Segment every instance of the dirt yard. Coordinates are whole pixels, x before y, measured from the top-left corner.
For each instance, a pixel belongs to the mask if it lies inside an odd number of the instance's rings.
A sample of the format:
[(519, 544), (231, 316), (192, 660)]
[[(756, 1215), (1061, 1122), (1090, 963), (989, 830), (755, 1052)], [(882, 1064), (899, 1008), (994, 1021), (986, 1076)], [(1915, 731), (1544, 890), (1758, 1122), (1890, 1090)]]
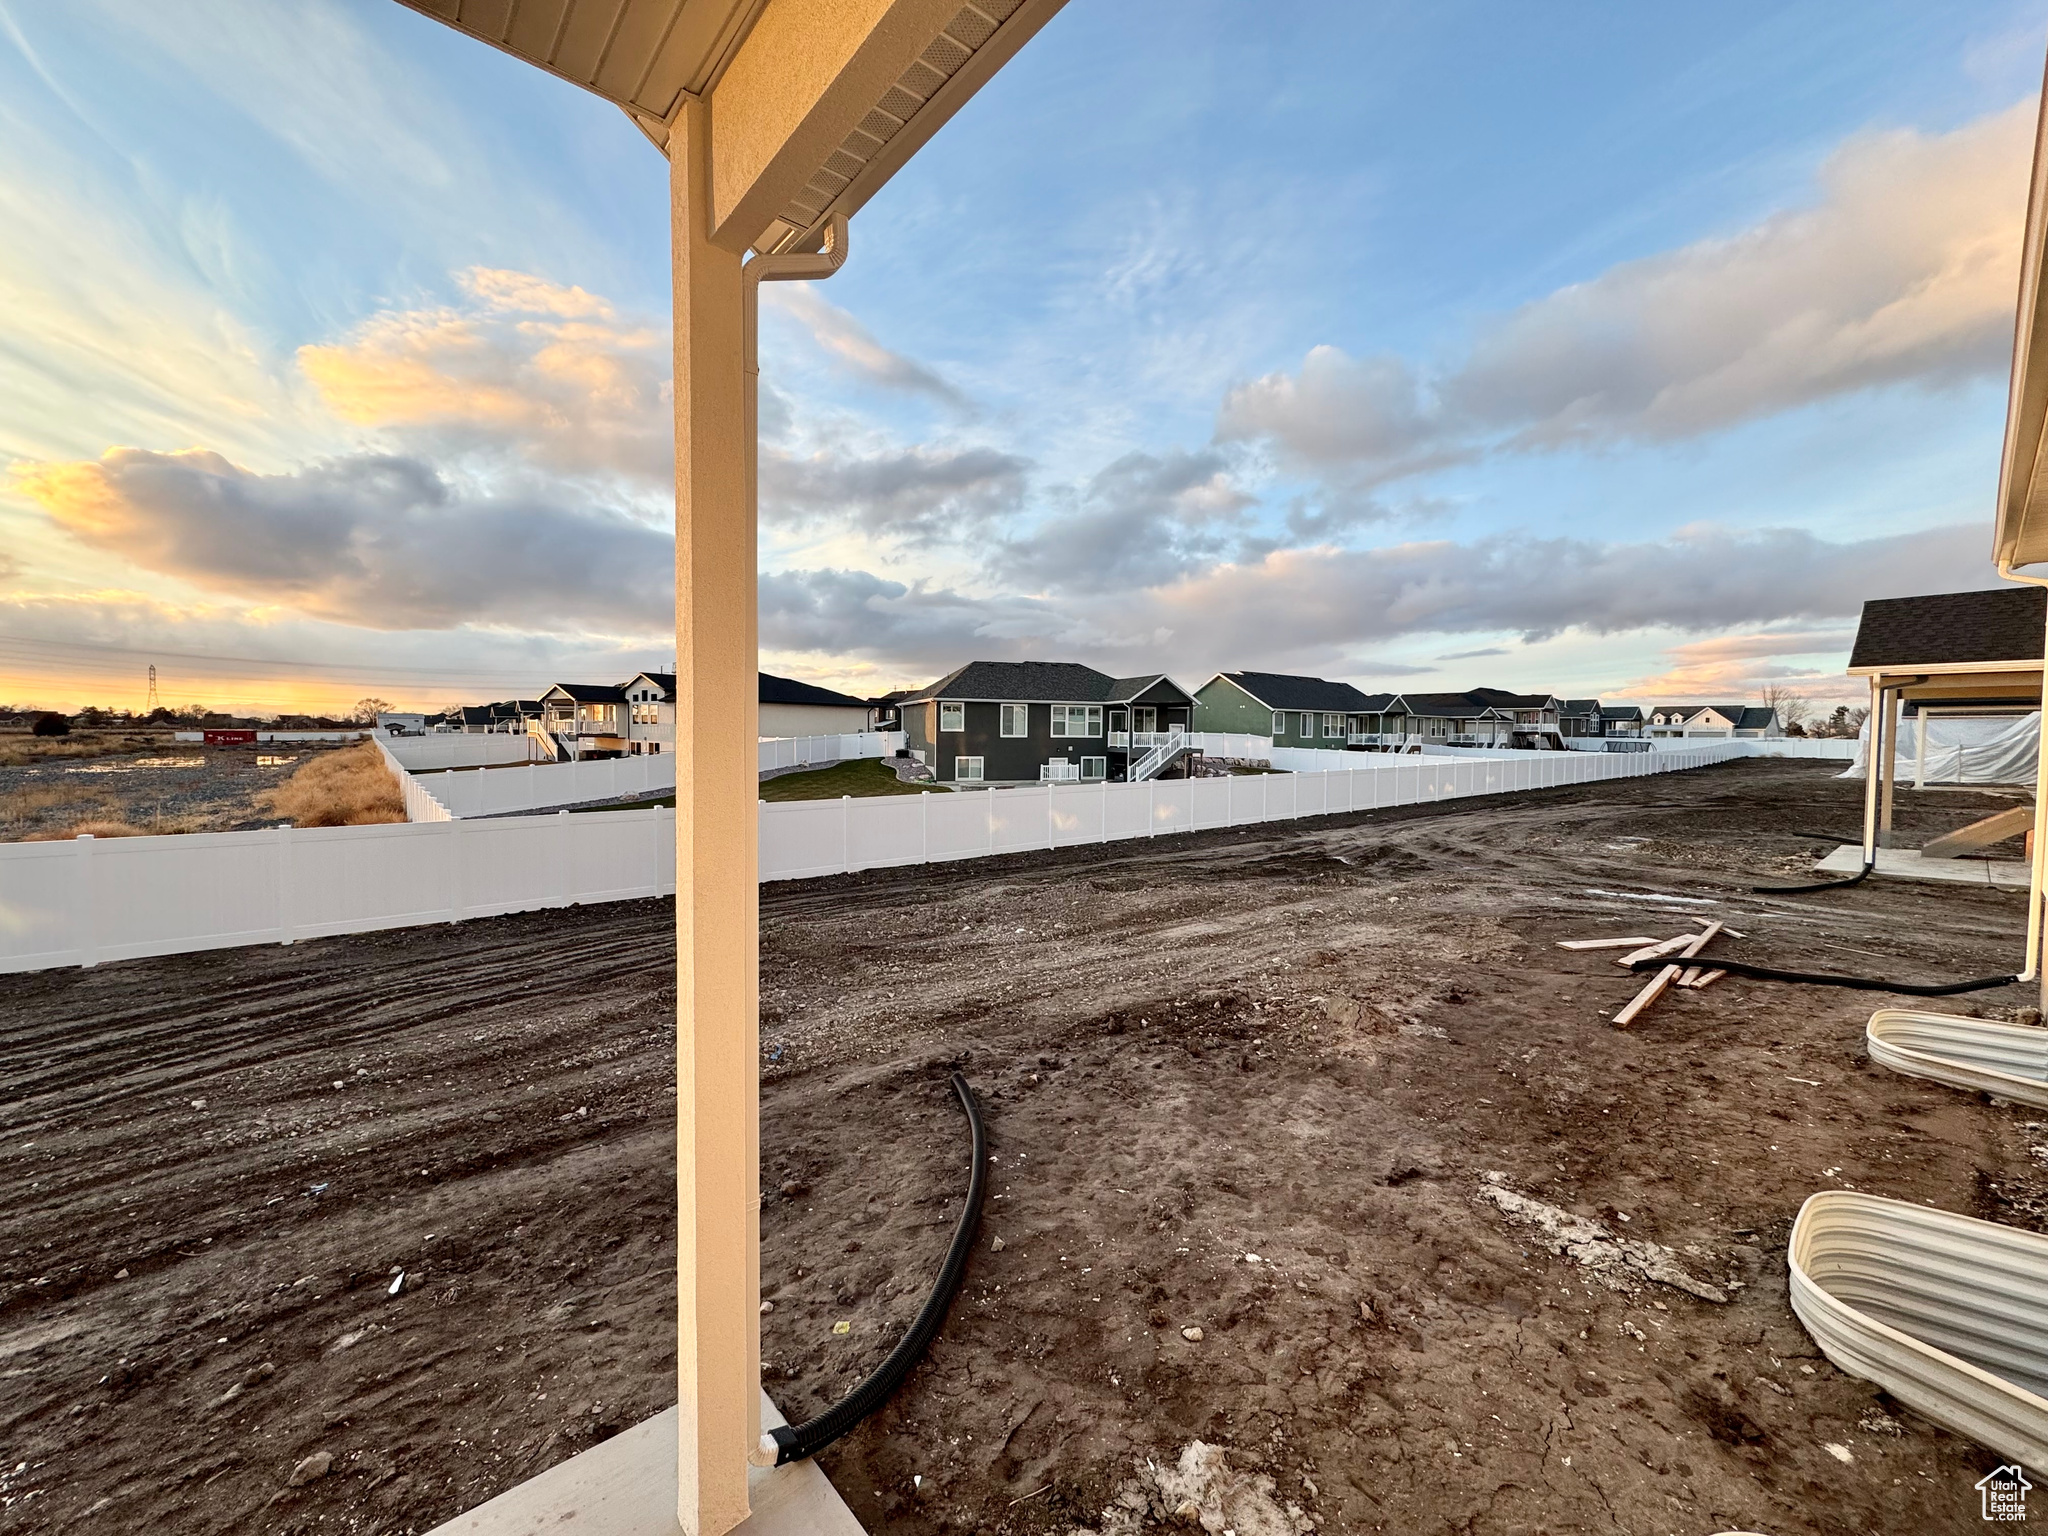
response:
[[(1838, 1184), (2036, 1227), (2048, 1216), (2048, 1178), (2023, 1113), (1870, 1066), (1860, 1028), (1882, 996), (1730, 980), (1666, 1000), (1626, 1033), (1605, 1021), (1639, 986), (1606, 955), (1558, 951), (1559, 937), (1676, 933), (1701, 912), (1744, 932), (1725, 951), (1764, 963), (1935, 980), (2013, 969), (2025, 898), (1989, 888), (1881, 883), (1809, 897), (1757, 898), (1749, 884), (1808, 870), (1820, 834), (1851, 831), (1859, 793), (1820, 763), (1748, 762), (1680, 776), (763, 889), (763, 1382), (792, 1419), (820, 1409), (881, 1358), (923, 1299), (964, 1190), (964, 1128), (945, 1081), (956, 1063), (981, 1091), (997, 1162), (979, 1250), (942, 1339), (899, 1397), (823, 1460), (863, 1524), (890, 1533), (1108, 1533), (1153, 1527), (1219, 1446), (1240, 1532), (1958, 1532), (1982, 1528), (1972, 1484), (1996, 1462), (1824, 1363), (1786, 1306), (1783, 1242), (1801, 1199)], [(673, 1401), (671, 984), (667, 904), (647, 902), (6, 979), (0, 1045), (0, 1531), (419, 1532)], [(1546, 1247), (1518, 1195), (1671, 1248), (1685, 1282), (1615, 1290)], [(1947, 829), (2008, 800), (1901, 792), (1908, 833)], [(2005, 1015), (2030, 1000), (2015, 986), (1946, 1005)], [(293, 1468), (323, 1452), (330, 1470), (293, 1487)]]

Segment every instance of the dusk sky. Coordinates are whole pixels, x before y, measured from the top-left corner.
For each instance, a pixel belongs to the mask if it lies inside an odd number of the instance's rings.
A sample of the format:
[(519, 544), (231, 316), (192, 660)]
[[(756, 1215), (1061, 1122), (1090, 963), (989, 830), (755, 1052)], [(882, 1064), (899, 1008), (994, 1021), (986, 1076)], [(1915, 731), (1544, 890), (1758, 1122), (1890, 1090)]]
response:
[[(850, 262), (831, 282), (766, 289), (762, 321), (762, 666), (864, 694), (926, 681), (971, 659), (1046, 658), (1199, 681), (1238, 667), (1342, 676), (1368, 688), (1504, 686), (1619, 699), (1746, 699), (1774, 680), (1832, 701), (1862, 599), (1986, 585), (2027, 169), (2048, 27), (2048, 3), (1647, 6), (1075, 0), (853, 221)], [(138, 705), (153, 660), (167, 701), (246, 710), (345, 706), (367, 692), (425, 708), (622, 677), (673, 655), (666, 163), (617, 109), (384, 0), (0, 3), (0, 703)]]

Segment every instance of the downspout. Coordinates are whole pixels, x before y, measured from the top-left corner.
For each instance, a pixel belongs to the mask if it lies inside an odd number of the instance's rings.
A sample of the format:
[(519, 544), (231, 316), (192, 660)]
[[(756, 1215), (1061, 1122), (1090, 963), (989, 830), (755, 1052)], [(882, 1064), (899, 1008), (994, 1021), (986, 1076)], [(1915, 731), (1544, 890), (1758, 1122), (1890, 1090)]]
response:
[[(2048, 976), (2042, 976), (2040, 967), (2044, 889), (2044, 878), (2048, 878), (2048, 634), (2044, 634), (2043, 693), (2037, 749), (2037, 770), (2033, 846), (2030, 876), (2027, 947), (2020, 981), (2041, 979), (2044, 1006), (2048, 1006)], [(2048, 588), (2048, 578), (2022, 575), (2015, 571), (2007, 558), (2000, 558), (1997, 569), (2002, 579)]]
[(842, 267), (848, 249), (848, 225), (846, 215), (835, 213), (827, 221), (823, 247), (817, 254), (754, 254), (742, 267), (745, 400), (746, 493), (749, 505), (758, 507), (758, 325), (759, 285), (766, 281), (825, 280)]

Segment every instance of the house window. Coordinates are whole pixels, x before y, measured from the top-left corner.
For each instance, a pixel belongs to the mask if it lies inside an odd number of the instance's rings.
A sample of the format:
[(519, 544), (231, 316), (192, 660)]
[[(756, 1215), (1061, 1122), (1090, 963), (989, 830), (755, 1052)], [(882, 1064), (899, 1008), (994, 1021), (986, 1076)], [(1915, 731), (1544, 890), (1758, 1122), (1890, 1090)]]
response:
[[(939, 706), (939, 729), (943, 732), (964, 732), (964, 703), (948, 703), (942, 702)], [(979, 775), (979, 759), (974, 759), (977, 769), (977, 778)]]
[(1314, 716), (1308, 712), (1300, 712), (1298, 719), (1299, 735), (1305, 739), (1312, 739), (1314, 735)]
[(1025, 738), (1029, 732), (1029, 707), (1025, 704), (1005, 703), (1000, 706), (1000, 736), (1007, 738)]
[(1327, 713), (1323, 715), (1323, 734), (1325, 738), (1342, 739), (1345, 735), (1344, 718), (1341, 714)]
[(1286, 715), (1281, 712), (1273, 712), (1271, 722), (1271, 733), (1275, 738), (1284, 735), (1286, 728)]
[(984, 777), (983, 766), (984, 759), (980, 756), (960, 756), (955, 759), (955, 780), (959, 782), (982, 782)]
[(1080, 760), (1081, 776), (1083, 780), (1103, 780), (1106, 776), (1106, 758), (1099, 756), (1083, 756)]
[(1428, 736), (1440, 739), (1447, 737), (1449, 733), (1449, 721), (1442, 718), (1430, 718), (1428, 722)]
[(1093, 738), (1102, 736), (1103, 709), (1098, 705), (1052, 705), (1050, 735), (1056, 738)]

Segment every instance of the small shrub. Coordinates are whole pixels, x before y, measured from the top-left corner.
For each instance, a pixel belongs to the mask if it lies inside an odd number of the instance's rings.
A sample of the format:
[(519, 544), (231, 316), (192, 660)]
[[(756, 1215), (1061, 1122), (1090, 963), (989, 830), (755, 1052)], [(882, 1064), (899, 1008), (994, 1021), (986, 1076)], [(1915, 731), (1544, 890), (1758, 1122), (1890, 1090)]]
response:
[(398, 823), (406, 820), (402, 790), (373, 743), (366, 743), (317, 755), (276, 788), (266, 793), (268, 808), (302, 827)]
[(36, 717), (31, 728), (32, 735), (39, 737), (57, 737), (70, 735), (71, 723), (68, 717), (55, 712), (43, 712)]

